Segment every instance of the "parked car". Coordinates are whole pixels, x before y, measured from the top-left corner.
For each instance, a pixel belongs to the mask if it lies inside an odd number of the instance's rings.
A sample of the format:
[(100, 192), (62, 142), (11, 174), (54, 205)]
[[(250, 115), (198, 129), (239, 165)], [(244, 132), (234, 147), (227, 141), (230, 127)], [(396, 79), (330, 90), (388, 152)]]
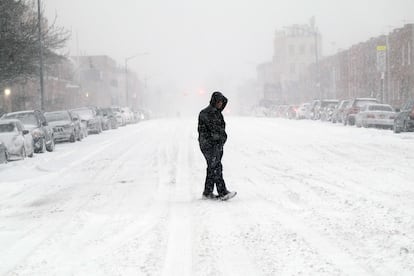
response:
[(349, 100), (342, 100), (336, 107), (334, 111), (333, 110), (332, 121), (334, 123), (338, 122), (341, 123), (344, 121), (344, 113), (348, 105), (350, 104), (351, 100), (347, 99)]
[(6, 146), (0, 141), (0, 164), (7, 163), (8, 161), (8, 155)]
[(124, 114), (126, 119), (126, 123), (129, 124), (135, 123), (134, 116), (133, 112), (131, 111), (129, 107), (122, 107), (120, 112)]
[(296, 119), (297, 115), (297, 111), (299, 107), (300, 106), (295, 105), (292, 105), (288, 106), (288, 107), (286, 111), (286, 117), (289, 119)]
[(93, 133), (98, 134), (102, 132), (102, 126), (101, 121), (97, 115), (95, 108), (85, 107), (83, 108), (79, 108), (70, 110), (71, 114), (72, 113), (78, 114), (81, 119), (82, 120), (86, 122), (88, 133)]
[(16, 158), (21, 159), (28, 157), (33, 157), (34, 151), (34, 147), (33, 138), (29, 131), (24, 129), (22, 124), (19, 120), (15, 119), (10, 119), (8, 120), (0, 120), (0, 141), (6, 146), (9, 160)]
[(361, 107), (362, 107), (367, 104), (377, 104), (379, 103), (377, 99), (373, 98), (354, 98), (347, 107), (344, 112), (344, 117), (343, 124), (346, 125), (354, 125), (355, 123), (355, 117), (360, 111)]
[(80, 126), (75, 124), (71, 115), (69, 111), (64, 110), (64, 111), (45, 112), (45, 116), (50, 126), (53, 128), (55, 141), (59, 142), (64, 141), (68, 141), (72, 143), (77, 140), (81, 140), (81, 131)]
[(80, 141), (86, 137), (88, 136), (87, 122), (84, 120), (82, 120), (78, 114), (69, 111), (70, 114), (72, 118), (73, 123), (74, 123), (76, 128), (79, 128), (80, 132)]
[(322, 99), (324, 100), (317, 101), (314, 106), (313, 111), (313, 115), (312, 119), (316, 120), (320, 120), (322, 116), (322, 114), (327, 106), (332, 104), (336, 105), (340, 102), (338, 100), (332, 99)]
[(333, 115), (335, 110), (338, 105), (338, 103), (329, 103), (319, 111), (320, 120), (323, 121), (332, 121)]
[(117, 129), (118, 127), (118, 119), (117, 121), (116, 115), (111, 108), (101, 108), (100, 110), (105, 122), (107, 129)]
[(368, 104), (361, 107), (360, 111), (355, 117), (355, 123), (357, 127), (371, 127), (392, 128), (394, 124), (394, 120), (396, 116), (396, 114), (391, 106), (387, 104)]
[(310, 103), (304, 103), (300, 105), (297, 111), (296, 116), (297, 119), (302, 119), (306, 118), (306, 114), (307, 110), (310, 106)]
[(120, 107), (112, 106), (111, 109), (115, 115), (116, 118), (118, 123), (118, 126), (125, 126), (127, 124), (126, 115), (122, 112)]
[(315, 120), (316, 120), (316, 111), (315, 113), (316, 105), (317, 107), (320, 103), (320, 100), (313, 100), (310, 105), (308, 109), (307, 108), (306, 119)]
[(393, 129), (395, 133), (406, 132), (414, 131), (414, 100), (411, 100), (404, 104), (400, 111), (396, 116), (395, 121), (394, 119)]
[(34, 149), (35, 153), (44, 153), (47, 149), (47, 151), (51, 152), (55, 149), (54, 136), (53, 129), (49, 126), (46, 119), (44, 115), (41, 111), (37, 110), (33, 110), (29, 111), (25, 111), (9, 113), (3, 115), (2, 119), (16, 119), (20, 120), (24, 127), (24, 129), (29, 130), (33, 138), (34, 144)]

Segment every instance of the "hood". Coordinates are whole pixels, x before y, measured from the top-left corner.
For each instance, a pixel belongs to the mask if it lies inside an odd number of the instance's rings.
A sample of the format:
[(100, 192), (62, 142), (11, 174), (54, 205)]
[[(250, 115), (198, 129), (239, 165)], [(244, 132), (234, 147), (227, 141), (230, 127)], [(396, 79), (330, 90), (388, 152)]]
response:
[(70, 121), (66, 120), (61, 120), (59, 121), (54, 121), (47, 123), (51, 126), (54, 127), (59, 126), (63, 126), (70, 125), (71, 123)]
[(12, 148), (14, 144), (14, 139), (19, 135), (16, 133), (0, 133), (0, 140), (8, 149)]
[(221, 107), (220, 111), (223, 111), (227, 104), (228, 100), (221, 92), (217, 91), (213, 93), (211, 97), (210, 104), (211, 106), (215, 107), (217, 102), (222, 101), (223, 103), (222, 107)]

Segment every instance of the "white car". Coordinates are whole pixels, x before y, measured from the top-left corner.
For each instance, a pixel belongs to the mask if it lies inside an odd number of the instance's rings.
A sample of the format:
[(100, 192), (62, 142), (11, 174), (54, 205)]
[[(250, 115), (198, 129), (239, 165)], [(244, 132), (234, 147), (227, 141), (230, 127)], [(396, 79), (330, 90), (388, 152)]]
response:
[(296, 119), (305, 119), (306, 117), (307, 111), (310, 106), (310, 103), (304, 103), (300, 105), (296, 113)]
[(355, 123), (357, 127), (375, 127), (388, 128), (392, 129), (393, 127), (394, 121), (396, 114), (391, 106), (387, 104), (368, 104), (361, 107), (360, 111), (355, 117)]
[(121, 109), (121, 113), (124, 114), (126, 121), (127, 124), (130, 124), (135, 122), (134, 114), (133, 113), (130, 109), (129, 107), (122, 107)]
[(0, 140), (3, 142), (7, 149), (9, 159), (15, 159), (13, 158), (23, 159), (28, 156), (29, 157), (33, 157), (34, 151), (34, 145), (33, 138), (29, 131), (24, 129), (22, 124), (19, 120), (15, 119), (8, 120), (0, 120)]

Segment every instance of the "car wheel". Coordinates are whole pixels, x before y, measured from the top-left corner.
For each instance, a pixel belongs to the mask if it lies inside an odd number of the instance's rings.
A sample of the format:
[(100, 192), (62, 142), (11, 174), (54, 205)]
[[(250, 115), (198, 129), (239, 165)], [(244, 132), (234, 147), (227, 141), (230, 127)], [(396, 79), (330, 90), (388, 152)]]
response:
[(69, 141), (70, 143), (74, 143), (76, 141), (75, 132), (73, 132), (70, 137)]
[(46, 151), (53, 152), (55, 148), (55, 144), (53, 136), (51, 139), (51, 142), (49, 146), (45, 148), (48, 150)]
[(45, 138), (41, 138), (42, 140), (42, 145), (40, 149), (37, 151), (40, 153), (45, 153), (46, 151), (46, 145)]

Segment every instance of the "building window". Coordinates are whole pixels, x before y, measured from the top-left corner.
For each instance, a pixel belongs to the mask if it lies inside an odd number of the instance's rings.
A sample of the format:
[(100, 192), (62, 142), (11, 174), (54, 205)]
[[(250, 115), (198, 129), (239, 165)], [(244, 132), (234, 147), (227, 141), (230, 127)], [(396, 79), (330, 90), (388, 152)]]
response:
[(291, 63), (290, 66), (290, 72), (291, 74), (295, 74), (296, 72), (296, 68), (295, 63)]
[(403, 44), (402, 46), (402, 64), (404, 67), (405, 63), (405, 48)]
[(305, 54), (305, 45), (303, 44), (301, 45), (300, 46), (300, 54), (303, 55)]
[(294, 56), (295, 54), (295, 50), (294, 45), (289, 45), (289, 52), (290, 56)]

